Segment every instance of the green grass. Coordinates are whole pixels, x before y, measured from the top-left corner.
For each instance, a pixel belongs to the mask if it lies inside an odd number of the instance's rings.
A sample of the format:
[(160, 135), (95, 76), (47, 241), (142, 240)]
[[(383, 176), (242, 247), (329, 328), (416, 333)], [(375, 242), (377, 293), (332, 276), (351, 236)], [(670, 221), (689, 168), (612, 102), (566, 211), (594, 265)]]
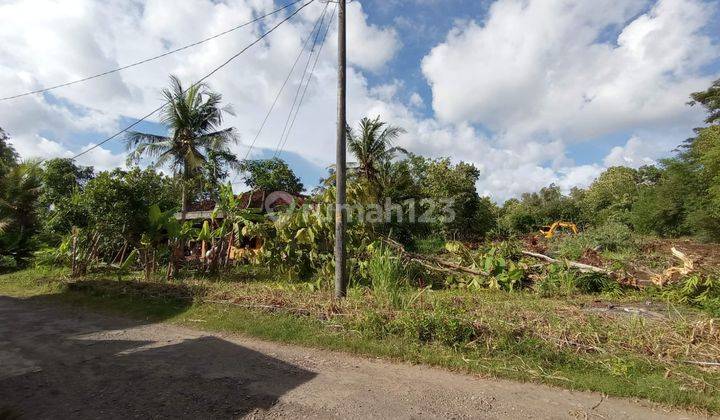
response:
[[(709, 321), (705, 314), (680, 307), (665, 324), (634, 318), (611, 318), (586, 314), (581, 308), (598, 297), (581, 295), (564, 298), (543, 298), (531, 293), (445, 291), (424, 293), (410, 309), (388, 312), (367, 289), (354, 289), (342, 304), (332, 304), (329, 291), (313, 292), (304, 286), (263, 280), (244, 273), (240, 282), (200, 280), (169, 284), (122, 281), (100, 274), (70, 286), (61, 281), (68, 274), (62, 270), (26, 270), (0, 276), (0, 294), (50, 302), (59, 302), (106, 313), (118, 314), (152, 322), (162, 321), (214, 331), (238, 333), (264, 339), (403, 361), (440, 366), (450, 369), (524, 381), (540, 382), (578, 390), (591, 390), (617, 396), (644, 398), (669, 405), (697, 409), (716, 413), (720, 411), (720, 374), (704, 371), (693, 366), (661, 360), (646, 349), (653, 347), (672, 356), (676, 350), (673, 343), (680, 343), (693, 332), (697, 322)], [(557, 339), (564, 337), (581, 345), (602, 347), (601, 351), (586, 351), (579, 347), (558, 344)], [(697, 336), (698, 346), (717, 344), (716, 337)], [(258, 307), (254, 309), (228, 303), (210, 303), (209, 300), (226, 300)], [(259, 309), (261, 305), (275, 305), (279, 310), (270, 311)], [(305, 308), (307, 316), (293, 311), (297, 308)], [(696, 347), (693, 351), (708, 351), (706, 347)], [(633, 302), (633, 297), (624, 297), (625, 302)], [(345, 316), (331, 316), (339, 310)]]

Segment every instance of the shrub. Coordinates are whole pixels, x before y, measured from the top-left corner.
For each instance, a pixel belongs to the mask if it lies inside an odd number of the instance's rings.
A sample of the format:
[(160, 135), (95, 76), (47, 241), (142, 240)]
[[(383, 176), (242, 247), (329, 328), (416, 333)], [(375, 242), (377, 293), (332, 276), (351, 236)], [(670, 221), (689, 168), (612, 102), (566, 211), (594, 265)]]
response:
[(544, 297), (554, 296), (558, 295), (563, 296), (570, 295), (576, 292), (576, 282), (575, 273), (569, 270), (563, 266), (558, 264), (554, 264), (549, 266), (548, 267), (547, 272), (536, 282), (534, 288), (537, 293)]
[(556, 296), (566, 296), (578, 293), (585, 293), (589, 294), (604, 293), (617, 294), (621, 292), (620, 286), (616, 281), (598, 273), (581, 273), (569, 269), (563, 265), (559, 264), (553, 264), (548, 266), (547, 271), (535, 284), (535, 291), (543, 297)]
[(0, 273), (17, 269), (18, 265), (16, 260), (14, 257), (7, 255), (0, 255)]
[(573, 259), (579, 259), (586, 249), (596, 249), (604, 251), (618, 251), (628, 249), (636, 249), (638, 246), (638, 241), (628, 226), (622, 223), (610, 221), (596, 227), (590, 228), (574, 236), (560, 236), (556, 237), (551, 241), (550, 246), (554, 253), (562, 257)]
[(432, 235), (424, 237), (415, 239), (412, 244), (411, 250), (415, 251), (422, 254), (435, 254), (441, 252), (444, 248), (446, 240), (442, 236), (438, 235)]
[(408, 314), (397, 322), (402, 324), (405, 334), (411, 336), (421, 342), (436, 342), (451, 346), (455, 346), (468, 343), (478, 338), (481, 330), (474, 323), (449, 309), (443, 308), (436, 308), (432, 311), (424, 310), (415, 311)]
[(691, 305), (706, 310), (714, 316), (720, 317), (720, 279), (712, 277), (706, 277), (694, 275), (687, 278), (683, 283), (671, 285), (662, 293), (662, 297), (668, 301), (673, 302)]

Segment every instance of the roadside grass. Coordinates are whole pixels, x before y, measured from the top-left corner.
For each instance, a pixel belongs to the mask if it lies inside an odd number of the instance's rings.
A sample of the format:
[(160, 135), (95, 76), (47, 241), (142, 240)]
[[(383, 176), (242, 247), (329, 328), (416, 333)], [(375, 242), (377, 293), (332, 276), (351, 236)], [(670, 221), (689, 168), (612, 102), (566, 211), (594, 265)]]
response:
[[(61, 302), (106, 313), (128, 316), (152, 322), (162, 321), (214, 331), (237, 333), (265, 339), (414, 363), (420, 363), (501, 378), (544, 383), (577, 390), (590, 390), (616, 396), (642, 398), (673, 406), (691, 408), (714, 413), (720, 412), (720, 370), (705, 369), (683, 362), (689, 360), (720, 360), (720, 332), (714, 320), (705, 313), (685, 307), (658, 303), (646, 305), (647, 294), (626, 294), (611, 301), (600, 296), (577, 294), (560, 298), (542, 297), (532, 293), (484, 290), (404, 291), (403, 302), (412, 302), (398, 309), (388, 308), (387, 301), (365, 288), (353, 288), (344, 302), (334, 302), (328, 290), (317, 291), (306, 284), (271, 281), (269, 272), (243, 268), (231, 277), (183, 280), (175, 283), (118, 280), (113, 274), (96, 273), (78, 282), (70, 282), (63, 269), (30, 269), (0, 276), (0, 294), (44, 301)], [(640, 308), (634, 314), (616, 307)]]

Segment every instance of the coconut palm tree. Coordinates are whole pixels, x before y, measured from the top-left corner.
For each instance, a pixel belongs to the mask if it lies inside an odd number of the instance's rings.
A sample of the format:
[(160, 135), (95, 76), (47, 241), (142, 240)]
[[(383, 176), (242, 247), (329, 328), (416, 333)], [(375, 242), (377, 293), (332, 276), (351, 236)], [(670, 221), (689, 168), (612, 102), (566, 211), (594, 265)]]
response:
[(0, 233), (4, 233), (0, 238), (0, 254), (13, 254), (18, 261), (29, 256), (32, 249), (32, 236), (36, 231), (38, 226), (37, 219), (37, 202), (42, 186), (40, 165), (36, 162), (24, 162), (11, 167), (0, 179)]
[(221, 129), (224, 114), (234, 115), (231, 106), (220, 107), (222, 96), (216, 92), (212, 92), (206, 84), (196, 84), (184, 89), (180, 80), (172, 74), (170, 88), (164, 89), (162, 93), (167, 103), (161, 110), (161, 121), (170, 131), (170, 137), (138, 132), (129, 132), (125, 138), (129, 152), (128, 162), (138, 162), (143, 156), (154, 159), (152, 166), (157, 167), (168, 165), (183, 178), (182, 199), (182, 216), (184, 220), (188, 208), (189, 200), (187, 192), (187, 185), (192, 177), (201, 172), (211, 152), (229, 152), (228, 146), (238, 140), (233, 128)]
[(347, 139), (348, 148), (357, 161), (356, 166), (352, 169), (375, 186), (378, 182), (378, 174), (385, 162), (392, 160), (398, 152), (407, 153), (405, 149), (393, 146), (393, 142), (406, 131), (399, 127), (389, 125), (381, 120), (379, 115), (375, 119), (363, 118), (360, 122), (358, 131), (356, 132), (350, 127), (347, 128)]

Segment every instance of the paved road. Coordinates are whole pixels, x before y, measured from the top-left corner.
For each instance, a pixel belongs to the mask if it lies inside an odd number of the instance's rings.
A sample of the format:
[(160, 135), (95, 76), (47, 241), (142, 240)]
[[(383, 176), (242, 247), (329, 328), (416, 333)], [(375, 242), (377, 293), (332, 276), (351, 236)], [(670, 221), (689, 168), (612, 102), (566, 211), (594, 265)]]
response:
[(66, 307), (0, 296), (0, 407), (28, 419), (45, 418), (233, 418), (245, 416), (253, 418), (297, 417), (318, 418), (497, 418), (693, 418), (691, 414), (678, 411), (669, 412), (648, 403), (612, 398), (603, 399), (600, 394), (572, 392), (545, 386), (479, 378), (427, 367), (392, 363), (329, 352), (193, 330), (160, 323), (152, 324), (98, 315)]

